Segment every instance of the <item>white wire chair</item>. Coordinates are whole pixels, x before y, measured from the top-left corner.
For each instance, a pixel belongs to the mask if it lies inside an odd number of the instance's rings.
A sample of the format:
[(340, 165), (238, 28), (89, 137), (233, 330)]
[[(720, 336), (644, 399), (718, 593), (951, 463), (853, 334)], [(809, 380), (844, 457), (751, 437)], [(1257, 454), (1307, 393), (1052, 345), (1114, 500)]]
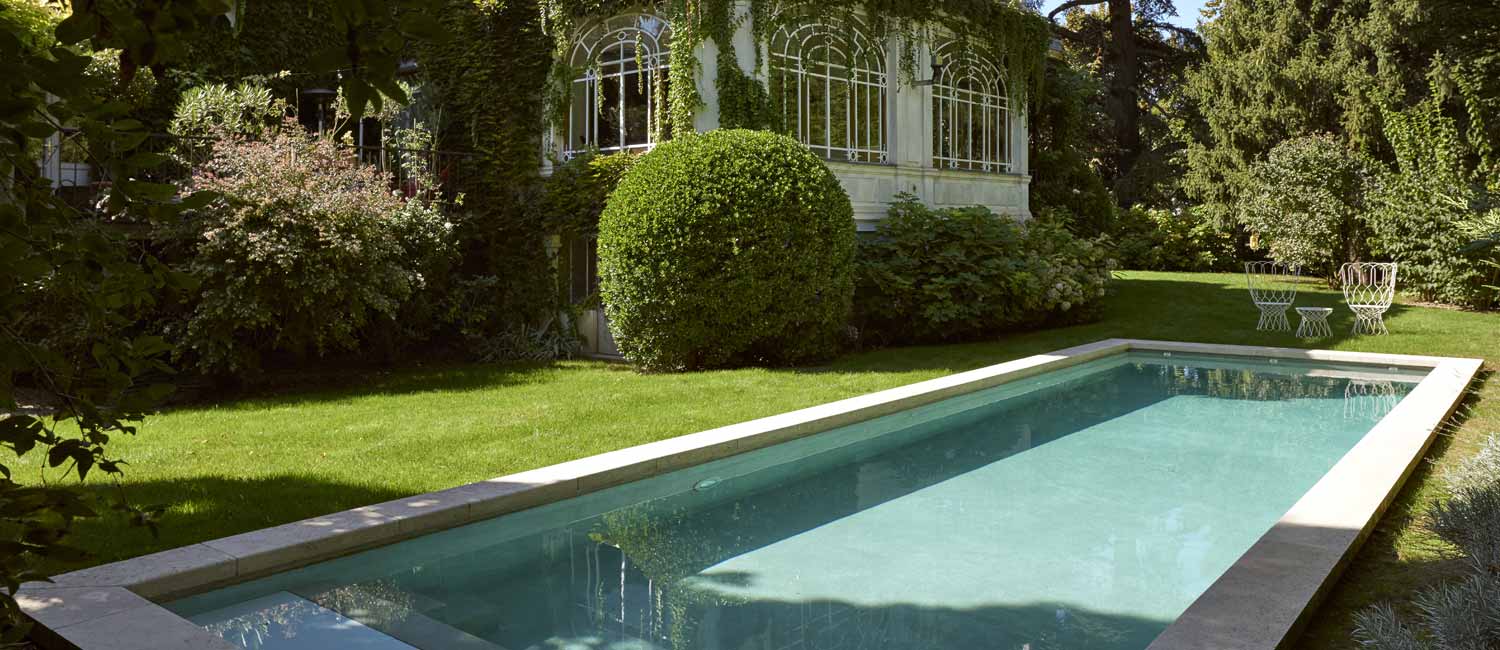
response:
[(1296, 281), (1300, 276), (1300, 268), (1272, 261), (1245, 262), (1245, 270), (1248, 288), (1253, 302), (1260, 310), (1260, 317), (1257, 326), (1257, 330), (1291, 330), (1286, 313), (1295, 301), (1297, 289)]
[(1340, 282), (1346, 302), (1355, 315), (1353, 333), (1380, 335), (1389, 333), (1383, 322), (1383, 315), (1389, 308), (1394, 298), (1397, 270), (1397, 263), (1362, 263), (1352, 262), (1341, 265), (1339, 276)]

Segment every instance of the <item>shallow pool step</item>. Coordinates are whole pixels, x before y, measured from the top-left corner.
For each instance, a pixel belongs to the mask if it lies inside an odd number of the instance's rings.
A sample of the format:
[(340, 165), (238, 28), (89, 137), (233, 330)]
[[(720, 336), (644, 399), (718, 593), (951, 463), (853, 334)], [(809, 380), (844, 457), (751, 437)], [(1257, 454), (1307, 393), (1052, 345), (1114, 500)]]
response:
[[(361, 594), (359, 608), (340, 613), (363, 625), (380, 631), (399, 641), (419, 649), (428, 650), (507, 650), (501, 646), (425, 615), (422, 611), (428, 611), (442, 606), (433, 599), (413, 594), (407, 594), (413, 601), (408, 605), (402, 605), (368, 594)], [(313, 595), (312, 599), (327, 606), (334, 606), (333, 599), (326, 594)]]
[(307, 599), (285, 591), (281, 591), (225, 608), (202, 613), (189, 619), (200, 624), (209, 623), (208, 628), (234, 644), (259, 650), (323, 650), (331, 647), (346, 650), (418, 650), (418, 648)]

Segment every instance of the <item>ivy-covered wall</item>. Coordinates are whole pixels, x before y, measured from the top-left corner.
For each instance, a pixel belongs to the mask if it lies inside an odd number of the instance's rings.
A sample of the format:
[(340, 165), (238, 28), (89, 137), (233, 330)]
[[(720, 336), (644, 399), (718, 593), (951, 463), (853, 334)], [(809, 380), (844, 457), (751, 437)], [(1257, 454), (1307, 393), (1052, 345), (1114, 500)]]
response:
[[(548, 84), (549, 119), (556, 126), (564, 123), (571, 83), (581, 72), (568, 60), (574, 34), (590, 20), (636, 10), (651, 10), (669, 21), (673, 29), (665, 133), (679, 125), (690, 124), (703, 103), (696, 86), (701, 67), (695, 50), (710, 40), (717, 46), (715, 89), (718, 96), (721, 127), (778, 128), (774, 117), (783, 113), (775, 104), (780, 93), (768, 92), (766, 84), (745, 74), (736, 63), (733, 34), (744, 20), (751, 22), (755, 42), (764, 44), (785, 21), (814, 16), (841, 18), (861, 16), (871, 38), (883, 41), (898, 35), (901, 43), (899, 80), (908, 84), (928, 75), (918, 68), (920, 50), (938, 30), (952, 35), (965, 46), (978, 49), (1001, 62), (1015, 99), (1040, 90), (1051, 32), (1046, 20), (1011, 0), (666, 0), (642, 3), (625, 0), (541, 0), (542, 18), (554, 45)], [(748, 6), (747, 13), (735, 10), (741, 4)]]
[(463, 187), (464, 198), (457, 225), (464, 246), (463, 267), (471, 275), (496, 279), (480, 300), (502, 306), (508, 318), (525, 321), (543, 317), (557, 296), (544, 245), (547, 229), (533, 206), (538, 192), (544, 88), (551, 62), (551, 40), (545, 35), (537, 0), (451, 0), (441, 18), (451, 37), (430, 45), (418, 54), (423, 77), (438, 108), (438, 141), (442, 149), (473, 153)]
[[(543, 318), (556, 307), (557, 294), (544, 240), (549, 229), (536, 206), (545, 131), (566, 119), (567, 95), (578, 72), (570, 67), (571, 37), (590, 20), (644, 8), (665, 17), (673, 26), (667, 105), (656, 128), (658, 137), (669, 137), (683, 125), (690, 125), (703, 106), (696, 82), (701, 70), (696, 50), (707, 41), (717, 45), (715, 87), (721, 127), (778, 128), (773, 116), (782, 114), (765, 83), (746, 74), (738, 63), (732, 35), (749, 18), (757, 41), (766, 41), (778, 26), (767, 0), (451, 0), (440, 18), (451, 37), (415, 52), (426, 87), (437, 108), (433, 125), (441, 149), (473, 153), (460, 188), (465, 199), (454, 217), (464, 245), (461, 290), (477, 291), (472, 301), (511, 322)], [(1014, 94), (1040, 85), (1049, 31), (1044, 19), (1004, 0), (781, 0), (777, 16), (861, 14), (873, 38), (902, 37), (900, 81), (907, 83), (928, 75), (917, 69), (918, 49), (930, 30), (944, 30), (1002, 60)], [(192, 45), (206, 80), (290, 70), (295, 75), (277, 83), (294, 88), (321, 84), (306, 71), (316, 68), (312, 56), (333, 39), (319, 3), (243, 0), (235, 29), (207, 35)]]
[[(634, 0), (452, 0), (443, 20), (454, 38), (420, 53), (421, 68), (442, 111), (440, 140), (445, 148), (477, 152), (481, 171), (477, 185), (468, 188), (465, 203), (472, 213), (462, 225), (474, 247), (464, 256), (471, 272), (496, 275), (508, 286), (494, 297), (524, 313), (558, 295), (543, 284), (546, 261), (541, 238), (547, 227), (528, 208), (536, 187), (543, 150), (541, 136), (550, 126), (565, 125), (572, 83), (580, 71), (571, 67), (572, 38), (588, 21), (637, 10), (650, 10), (670, 21), (673, 31), (666, 109), (653, 129), (659, 139), (690, 128), (703, 103), (697, 84), (701, 69), (696, 50), (710, 40), (717, 46), (715, 85), (721, 127), (777, 128), (773, 118), (781, 113), (764, 83), (741, 71), (732, 36), (748, 16), (758, 42), (765, 42), (778, 26), (771, 15), (772, 0), (660, 0), (644, 3)], [(902, 35), (901, 77), (906, 83), (928, 75), (917, 69), (918, 50), (929, 30), (942, 29), (1002, 60), (1015, 95), (1039, 88), (1050, 31), (1042, 18), (1015, 5), (989, 0), (784, 0), (778, 4), (778, 16), (862, 13), (874, 38)]]

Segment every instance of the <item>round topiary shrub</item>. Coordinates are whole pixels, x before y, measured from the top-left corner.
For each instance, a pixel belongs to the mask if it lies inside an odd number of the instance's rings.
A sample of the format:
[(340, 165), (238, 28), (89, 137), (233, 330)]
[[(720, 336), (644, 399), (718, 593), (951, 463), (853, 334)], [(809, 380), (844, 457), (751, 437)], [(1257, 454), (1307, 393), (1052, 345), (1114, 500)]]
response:
[(600, 221), (598, 249), (601, 295), (622, 355), (637, 365), (650, 370), (681, 370), (751, 363), (796, 364), (832, 356), (843, 337), (852, 300), (855, 239), (851, 203), (836, 178), (816, 156), (791, 138), (763, 131), (720, 130), (665, 143), (639, 159), (612, 193)]

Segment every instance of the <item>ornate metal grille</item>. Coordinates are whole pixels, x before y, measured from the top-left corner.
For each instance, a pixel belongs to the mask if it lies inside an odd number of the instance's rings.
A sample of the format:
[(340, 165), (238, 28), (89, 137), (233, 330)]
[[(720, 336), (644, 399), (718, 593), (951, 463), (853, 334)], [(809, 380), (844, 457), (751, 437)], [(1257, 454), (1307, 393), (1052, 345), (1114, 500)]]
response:
[(886, 57), (884, 48), (867, 36), (867, 30), (856, 19), (840, 20), (810, 16), (796, 20), (777, 19), (782, 25), (770, 42), (770, 67), (773, 80), (773, 91), (782, 93), (783, 119), (788, 132), (826, 160), (883, 163), (887, 160), (888, 124)]
[(596, 23), (584, 31), (574, 47), (571, 64), (584, 72), (573, 81), (568, 129), (563, 154), (566, 159), (586, 150), (605, 152), (648, 149), (655, 144), (660, 110), (659, 99), (665, 96), (671, 32), (670, 25), (660, 17), (632, 12)]
[(1010, 117), (1009, 100), (1004, 79), (998, 67), (971, 48), (950, 40), (934, 50), (935, 61), (939, 63), (933, 85), (933, 164), (935, 168), (1007, 173), (1011, 170)]

